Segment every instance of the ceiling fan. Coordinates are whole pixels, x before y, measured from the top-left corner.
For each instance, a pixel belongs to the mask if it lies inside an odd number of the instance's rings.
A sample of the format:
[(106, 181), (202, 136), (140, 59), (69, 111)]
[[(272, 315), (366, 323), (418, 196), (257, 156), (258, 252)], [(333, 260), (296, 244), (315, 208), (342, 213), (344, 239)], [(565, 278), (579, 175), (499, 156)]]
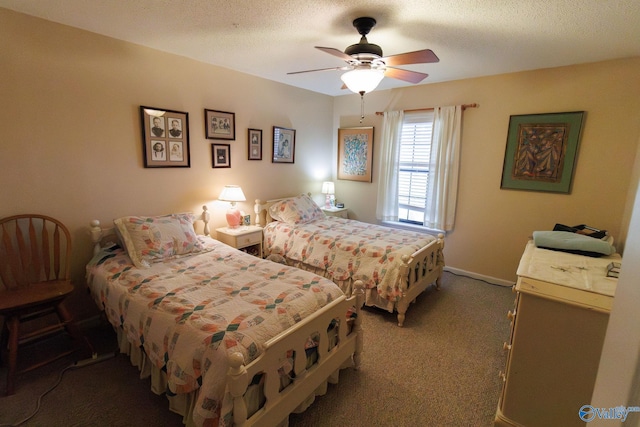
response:
[(429, 75), (396, 67), (401, 65), (439, 62), (439, 58), (431, 50), (427, 49), (384, 57), (380, 46), (368, 42), (366, 36), (376, 24), (376, 19), (369, 17), (362, 17), (354, 20), (353, 25), (361, 36), (360, 42), (347, 47), (344, 52), (334, 48), (316, 46), (317, 49), (343, 59), (347, 64), (346, 66), (291, 72), (286, 74), (297, 74), (310, 72), (335, 70), (350, 71), (341, 76), (344, 83), (353, 92), (362, 94), (374, 90), (384, 76), (417, 84)]

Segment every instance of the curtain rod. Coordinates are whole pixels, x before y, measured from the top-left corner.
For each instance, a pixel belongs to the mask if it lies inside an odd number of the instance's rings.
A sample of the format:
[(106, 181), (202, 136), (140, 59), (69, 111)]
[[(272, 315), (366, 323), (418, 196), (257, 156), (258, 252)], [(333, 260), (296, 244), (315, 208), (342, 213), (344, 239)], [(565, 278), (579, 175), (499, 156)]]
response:
[[(431, 108), (427, 108), (413, 109), (404, 110), (405, 114), (407, 112), (430, 111), (433, 111), (434, 109), (432, 106)], [(462, 106), (462, 110), (464, 110), (468, 108), (475, 108), (479, 107), (479, 104), (475, 103), (471, 103), (473, 104), (463, 104)], [(382, 115), (385, 113), (383, 112), (377, 112), (374, 114), (378, 115)]]

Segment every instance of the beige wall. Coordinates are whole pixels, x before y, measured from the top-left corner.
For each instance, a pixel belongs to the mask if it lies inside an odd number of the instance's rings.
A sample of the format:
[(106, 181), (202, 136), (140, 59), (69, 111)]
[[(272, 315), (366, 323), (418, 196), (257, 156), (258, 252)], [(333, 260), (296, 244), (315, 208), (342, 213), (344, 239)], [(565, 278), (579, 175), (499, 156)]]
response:
[[(629, 224), (628, 234), (625, 246), (625, 259), (617, 286), (601, 357), (591, 404), (598, 408), (609, 408), (619, 406), (636, 406), (640, 398), (640, 313), (637, 308), (640, 303), (640, 288), (637, 281), (640, 276), (640, 265), (637, 261), (640, 257), (640, 192), (636, 184), (633, 195), (629, 197), (630, 203), (634, 206)], [(592, 424), (599, 427), (640, 425), (640, 413), (631, 413), (625, 422), (595, 419)], [(640, 159), (636, 159), (636, 174)]]
[[(210, 208), (213, 228), (224, 225), (224, 206), (214, 201), (223, 185), (233, 183), (242, 185), (248, 200), (239, 207), (252, 214), (252, 199), (275, 197), (309, 191), (321, 202), (320, 182), (335, 174), (337, 127), (376, 126), (374, 164), (378, 157), (382, 119), (373, 112), (475, 102), (481, 107), (465, 111), (459, 199), (456, 229), (447, 237), (446, 260), (451, 267), (507, 281), (514, 281), (516, 267), (525, 242), (534, 230), (551, 228), (556, 222), (568, 224), (585, 223), (609, 229), (615, 237), (624, 236), (632, 207), (632, 167), (639, 138), (640, 90), (636, 79), (640, 72), (640, 58), (427, 85), (389, 91), (374, 92), (365, 96), (366, 118), (359, 123), (360, 101), (356, 94), (333, 98), (201, 63), (0, 9), (0, 117), (4, 118), (0, 144), (0, 217), (23, 212), (41, 212), (60, 218), (71, 228), (75, 243), (74, 280), (78, 288), (75, 305), (90, 311), (83, 288), (83, 268), (89, 257), (88, 220), (96, 218), (106, 224), (118, 216), (134, 214), (160, 214), (178, 211), (199, 211), (204, 203)], [(571, 195), (499, 190), (509, 115), (577, 110), (588, 111)], [(143, 168), (139, 105), (189, 112), (191, 136), (191, 167), (184, 169), (147, 169)], [(236, 112), (236, 140), (231, 142), (231, 169), (211, 169), (211, 141), (204, 138), (204, 108)], [(373, 184), (336, 180), (337, 199), (346, 203), (355, 218), (374, 223), (378, 166), (374, 165)], [(297, 129), (295, 161), (293, 165), (271, 163), (271, 128), (275, 125)], [(263, 161), (247, 161), (247, 128), (263, 129)]]
[[(509, 281), (515, 281), (515, 271), (527, 239), (535, 230), (550, 230), (556, 222), (570, 225), (587, 224), (609, 230), (619, 243), (625, 237), (632, 203), (626, 200), (635, 195), (638, 176), (632, 171), (640, 134), (640, 83), (640, 57), (629, 59), (425, 85), (410, 88), (375, 92), (365, 95), (365, 119), (361, 124), (359, 98), (356, 94), (334, 98), (334, 122), (336, 127), (375, 126), (373, 184), (348, 181), (336, 181), (336, 197), (348, 205), (355, 218), (375, 223), (376, 194), (379, 174), (379, 158), (382, 117), (374, 115), (376, 111), (395, 110), (470, 103), (478, 103), (479, 107), (464, 111), (459, 192), (455, 229), (446, 237), (445, 256), (447, 265), (462, 270)], [(510, 115), (570, 111), (587, 111), (579, 148), (571, 195), (507, 190), (500, 189), (503, 162)]]
[[(215, 201), (224, 184), (241, 184), (248, 201), (238, 205), (240, 209), (253, 214), (253, 200), (311, 191), (319, 197), (321, 182), (330, 176), (333, 99), (329, 97), (142, 47), (0, 9), (0, 114), (3, 123), (0, 138), (0, 217), (27, 212), (43, 213), (59, 218), (71, 229), (74, 240), (76, 258), (72, 273), (78, 293), (74, 296), (77, 307), (93, 307), (84, 303), (84, 266), (90, 257), (89, 220), (96, 218), (107, 224), (114, 218), (125, 215), (151, 215), (182, 211), (200, 212), (205, 203), (211, 212), (211, 229), (225, 225), (224, 214), (227, 207)], [(149, 169), (143, 167), (139, 105), (189, 112), (191, 168)], [(231, 169), (212, 169), (210, 145), (215, 141), (204, 138), (204, 108), (236, 112), (236, 140), (231, 142)], [(273, 125), (295, 128), (296, 132), (295, 164), (271, 164)], [(263, 161), (247, 161), (247, 128), (263, 129)]]

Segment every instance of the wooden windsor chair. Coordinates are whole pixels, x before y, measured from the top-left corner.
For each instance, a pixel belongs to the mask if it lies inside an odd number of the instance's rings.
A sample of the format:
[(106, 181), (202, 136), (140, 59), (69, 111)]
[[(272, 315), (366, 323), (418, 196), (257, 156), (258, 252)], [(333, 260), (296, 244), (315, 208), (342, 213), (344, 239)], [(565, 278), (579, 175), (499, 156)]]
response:
[[(6, 395), (15, 393), (15, 375), (37, 368), (83, 348), (90, 351), (90, 344), (82, 336), (71, 315), (62, 302), (74, 289), (70, 279), (71, 251), (71, 237), (69, 231), (60, 221), (44, 215), (24, 214), (0, 219), (0, 314), (4, 319), (1, 342), (3, 351), (8, 347), (8, 368), (6, 388)], [(38, 354), (39, 357), (31, 357), (27, 366), (19, 370), (18, 349), (50, 335), (66, 330), (73, 339), (68, 349), (52, 354)], [(41, 319), (47, 315), (49, 319)]]

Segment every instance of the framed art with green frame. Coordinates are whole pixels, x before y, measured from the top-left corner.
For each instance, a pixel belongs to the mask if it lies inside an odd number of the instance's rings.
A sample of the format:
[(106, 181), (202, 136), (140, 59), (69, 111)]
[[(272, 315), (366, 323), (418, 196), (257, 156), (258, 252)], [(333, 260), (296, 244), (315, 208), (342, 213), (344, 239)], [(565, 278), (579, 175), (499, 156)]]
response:
[(501, 189), (508, 189), (538, 191), (562, 193), (570, 193), (580, 137), (585, 113), (583, 110), (574, 112), (516, 115), (510, 117), (502, 176)]

